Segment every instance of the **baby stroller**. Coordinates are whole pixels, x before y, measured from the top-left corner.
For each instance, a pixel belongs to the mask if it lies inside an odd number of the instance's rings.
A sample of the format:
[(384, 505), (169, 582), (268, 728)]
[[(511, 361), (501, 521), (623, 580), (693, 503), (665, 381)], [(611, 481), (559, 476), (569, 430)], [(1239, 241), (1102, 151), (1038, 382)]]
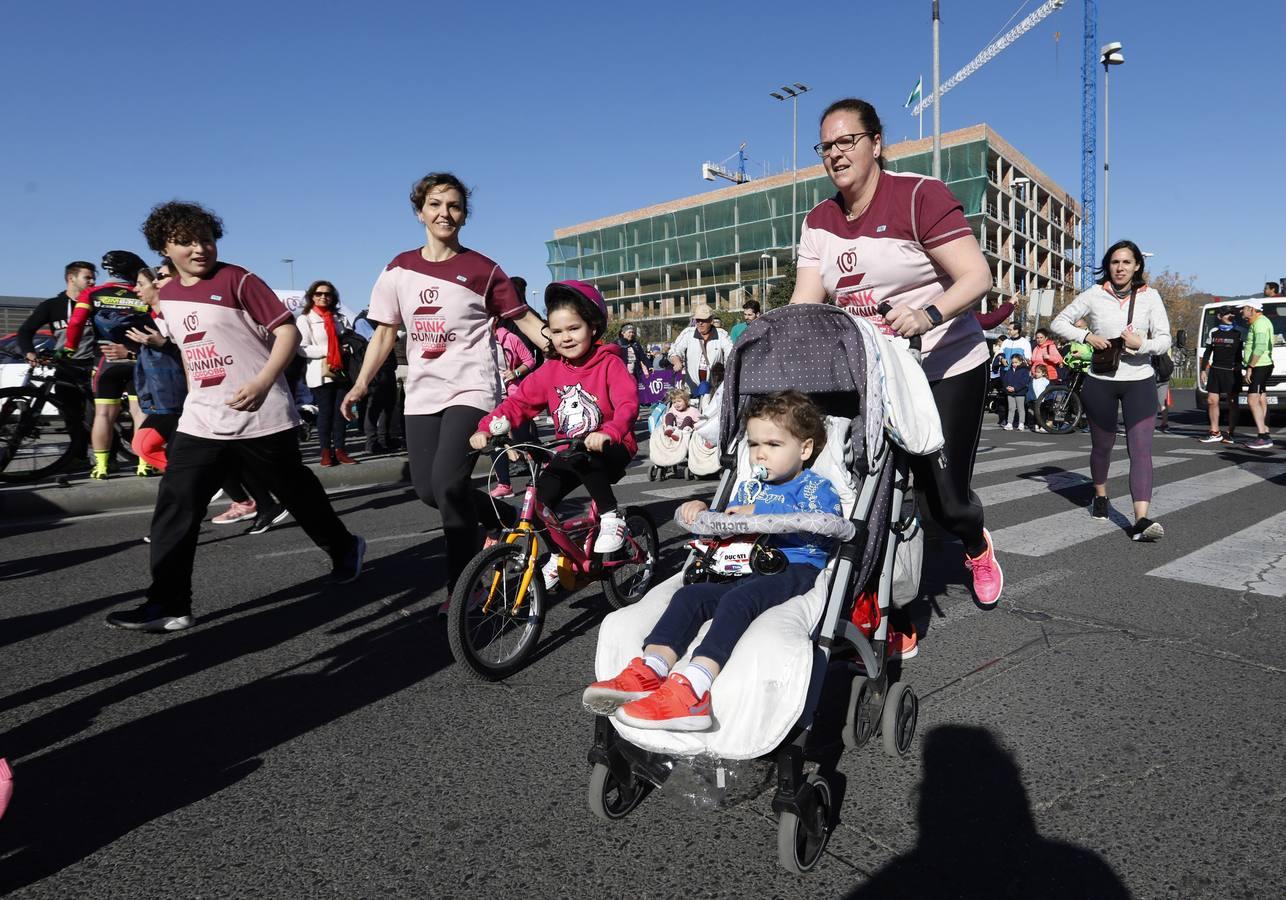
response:
[[(837, 762), (845, 747), (859, 748), (879, 732), (885, 752), (900, 757), (909, 751), (917, 723), (918, 699), (908, 683), (897, 681), (886, 660), (889, 606), (908, 603), (918, 591), (918, 564), (910, 584), (895, 586), (895, 558), (905, 560), (917, 524), (906, 453), (884, 437), (885, 380), (896, 376), (882, 367), (881, 338), (870, 325), (831, 305), (794, 305), (772, 310), (750, 325), (733, 349), (724, 386), (720, 442), (724, 471), (712, 509), (722, 509), (737, 483), (750, 475), (740, 413), (749, 397), (792, 388), (809, 394), (827, 413), (827, 444), (812, 467), (839, 491), (848, 528), (811, 590), (761, 614), (745, 633), (710, 692), (715, 728), (702, 733), (635, 729), (610, 716), (595, 717), (588, 800), (591, 811), (604, 820), (622, 819), (681, 765), (712, 760), (716, 803), (734, 761), (767, 760), (777, 767), (772, 808), (779, 814), (778, 859), (789, 871), (807, 872), (818, 864), (838, 816)], [(651, 589), (636, 605), (610, 614), (601, 626), (595, 661), (596, 678), (611, 677), (629, 662), (688, 573), (681, 572)], [(868, 602), (874, 592), (880, 623), (866, 633), (853, 620), (858, 597)], [(705, 513), (697, 523), (712, 529), (731, 517)], [(684, 569), (690, 569), (703, 558), (693, 553)], [(741, 522), (779, 517), (739, 516)], [(692, 643), (697, 647), (708, 628), (708, 622)]]
[(662, 423), (666, 407), (659, 404), (654, 409), (649, 419), (650, 432), (649, 437), (649, 480), (656, 481), (674, 477), (688, 477), (689, 444), (692, 438), (691, 432), (687, 430), (677, 430), (672, 437)]
[(721, 455), (717, 444), (710, 444), (694, 431), (688, 440), (687, 469), (688, 476), (695, 479), (713, 475), (721, 469)]

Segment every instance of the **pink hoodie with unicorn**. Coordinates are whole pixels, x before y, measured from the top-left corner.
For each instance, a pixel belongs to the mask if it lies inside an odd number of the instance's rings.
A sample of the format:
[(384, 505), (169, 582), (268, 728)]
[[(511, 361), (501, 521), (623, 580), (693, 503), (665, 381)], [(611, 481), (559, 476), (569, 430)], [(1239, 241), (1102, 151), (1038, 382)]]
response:
[(626, 367), (621, 348), (614, 344), (599, 344), (585, 361), (577, 365), (561, 358), (548, 361), (520, 383), (517, 389), (479, 423), (478, 431), (488, 431), (492, 419), (502, 415), (515, 427), (534, 418), (541, 411), (548, 409), (553, 417), (556, 436), (560, 438), (583, 438), (596, 431), (604, 433), (614, 442), (624, 447), (632, 457), (638, 452), (633, 427), (639, 412), (638, 385)]

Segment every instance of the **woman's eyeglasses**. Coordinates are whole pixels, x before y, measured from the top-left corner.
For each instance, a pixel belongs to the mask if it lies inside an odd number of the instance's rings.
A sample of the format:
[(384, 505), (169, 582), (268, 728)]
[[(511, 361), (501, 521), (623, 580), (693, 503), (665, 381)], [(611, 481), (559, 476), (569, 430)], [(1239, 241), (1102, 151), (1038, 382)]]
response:
[(832, 141), (824, 141), (817, 144), (813, 148), (819, 157), (824, 157), (830, 152), (832, 148), (836, 148), (843, 152), (851, 151), (859, 142), (862, 137), (874, 137), (875, 133), (867, 132), (842, 135)]

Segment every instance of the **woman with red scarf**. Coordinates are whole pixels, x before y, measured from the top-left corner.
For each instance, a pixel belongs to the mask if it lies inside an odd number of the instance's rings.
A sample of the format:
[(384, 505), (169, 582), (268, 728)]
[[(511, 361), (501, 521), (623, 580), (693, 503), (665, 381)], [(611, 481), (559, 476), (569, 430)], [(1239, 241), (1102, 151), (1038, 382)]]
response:
[(352, 384), (345, 367), (339, 337), (346, 328), (336, 312), (339, 307), (339, 294), (333, 284), (323, 279), (312, 283), (305, 294), (303, 310), (297, 321), (301, 336), (300, 353), (309, 359), (305, 379), (317, 407), (317, 431), (321, 448), (321, 466), (358, 463), (346, 452), (345, 435), (347, 423), (339, 407)]

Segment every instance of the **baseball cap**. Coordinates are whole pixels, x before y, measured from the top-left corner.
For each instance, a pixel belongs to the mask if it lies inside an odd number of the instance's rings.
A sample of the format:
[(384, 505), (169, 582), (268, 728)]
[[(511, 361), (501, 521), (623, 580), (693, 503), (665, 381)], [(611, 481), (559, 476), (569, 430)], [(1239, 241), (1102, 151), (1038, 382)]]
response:
[(1246, 299), (1248, 300), (1239, 301), (1237, 305), (1242, 308), (1249, 307), (1262, 312), (1263, 310), (1263, 299)]
[(694, 319), (703, 320), (708, 320), (713, 318), (713, 311), (707, 304), (700, 304), (694, 308), (692, 315)]

